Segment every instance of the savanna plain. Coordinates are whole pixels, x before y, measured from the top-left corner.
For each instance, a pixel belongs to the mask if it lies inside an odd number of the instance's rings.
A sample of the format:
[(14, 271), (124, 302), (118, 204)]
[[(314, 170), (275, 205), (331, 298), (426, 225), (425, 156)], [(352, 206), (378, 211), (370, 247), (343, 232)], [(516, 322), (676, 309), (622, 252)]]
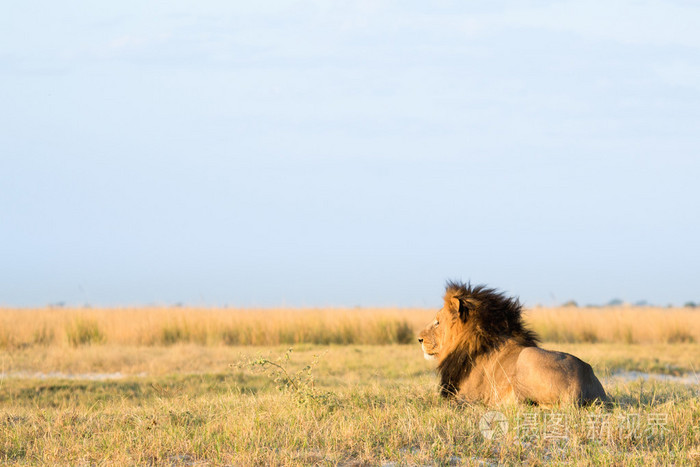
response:
[(542, 336), (543, 347), (570, 352), (591, 364), (610, 397), (610, 405), (541, 407), (521, 405), (492, 408), (442, 399), (438, 394), (434, 364), (424, 360), (415, 334), (434, 317), (435, 309), (208, 309), (177, 307), (95, 309), (87, 308), (0, 309), (0, 462), (5, 464), (52, 465), (482, 465), (519, 464), (700, 465), (700, 308), (617, 307), (534, 308), (526, 312), (525, 321)]

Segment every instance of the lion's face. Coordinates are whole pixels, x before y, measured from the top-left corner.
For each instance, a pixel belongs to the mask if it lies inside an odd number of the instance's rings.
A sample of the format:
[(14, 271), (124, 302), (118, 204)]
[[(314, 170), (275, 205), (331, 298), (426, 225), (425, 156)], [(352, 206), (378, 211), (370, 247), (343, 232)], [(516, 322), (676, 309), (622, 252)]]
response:
[(450, 341), (456, 330), (453, 328), (460, 325), (458, 315), (446, 304), (437, 314), (433, 322), (420, 332), (418, 338), (426, 359), (431, 360), (435, 359), (442, 360), (449, 350), (451, 350)]

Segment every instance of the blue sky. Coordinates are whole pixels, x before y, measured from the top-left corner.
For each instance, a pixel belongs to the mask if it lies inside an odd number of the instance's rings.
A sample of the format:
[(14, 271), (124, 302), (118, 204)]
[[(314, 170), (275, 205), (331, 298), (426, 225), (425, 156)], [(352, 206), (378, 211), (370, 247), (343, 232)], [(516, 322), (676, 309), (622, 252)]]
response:
[(171, 304), (258, 306), (437, 306), (446, 279), (487, 283), (521, 297), (526, 304), (604, 303), (613, 298), (662, 304), (700, 301), (700, 153), (700, 7), (692, 2), (397, 2), (380, 0), (360, 2), (13, 2), (0, 20), (0, 305), (29, 306), (55, 303), (104, 305)]

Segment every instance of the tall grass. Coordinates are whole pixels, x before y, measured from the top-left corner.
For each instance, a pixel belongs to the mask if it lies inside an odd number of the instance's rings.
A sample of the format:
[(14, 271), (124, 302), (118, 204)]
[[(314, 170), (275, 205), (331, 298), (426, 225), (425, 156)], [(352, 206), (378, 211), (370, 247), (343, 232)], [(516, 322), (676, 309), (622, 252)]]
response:
[(700, 309), (682, 308), (633, 307), (567, 308), (536, 308), (526, 313), (527, 320), (545, 341), (560, 342), (616, 342), (628, 344), (639, 343), (685, 343), (700, 342)]
[(416, 323), (406, 316), (416, 317), (415, 310), (394, 309), (226, 309), (145, 307), (140, 308), (88, 309), (69, 308), (15, 309), (0, 309), (0, 348), (13, 348), (40, 345), (76, 346), (104, 344), (125, 345), (166, 346), (181, 343), (191, 343), (203, 345), (271, 345), (304, 343), (319, 344), (401, 344), (414, 342)]
[[(31, 346), (136, 345), (147, 346), (164, 346), (182, 343), (206, 345), (271, 345), (307, 343), (318, 344), (391, 344), (413, 343), (418, 331), (433, 318), (435, 310), (387, 308), (380, 309), (263, 309), (141, 307), (93, 309), (81, 308), (0, 309), (0, 348), (10, 349)], [(547, 342), (570, 342), (669, 343), (700, 342), (700, 309), (635, 307), (580, 308), (565, 307), (561, 308), (536, 308), (526, 312), (525, 319)]]

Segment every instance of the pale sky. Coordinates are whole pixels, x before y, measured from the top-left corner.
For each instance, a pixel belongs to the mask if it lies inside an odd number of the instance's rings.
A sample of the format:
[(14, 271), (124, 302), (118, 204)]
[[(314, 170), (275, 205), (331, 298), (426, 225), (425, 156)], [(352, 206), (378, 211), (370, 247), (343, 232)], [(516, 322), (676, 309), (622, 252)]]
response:
[(357, 2), (279, 2), (177, 1), (67, 2), (27, 1), (7, 3), (0, 18), (0, 305), (37, 306), (52, 303), (104, 305), (173, 304), (251, 306), (438, 306), (446, 279), (485, 283), (519, 296), (528, 305), (552, 305), (573, 299), (581, 304), (644, 300), (663, 305), (700, 299), (700, 3), (683, 1), (557, 2), (538, 1), (402, 2), (374, 0)]

